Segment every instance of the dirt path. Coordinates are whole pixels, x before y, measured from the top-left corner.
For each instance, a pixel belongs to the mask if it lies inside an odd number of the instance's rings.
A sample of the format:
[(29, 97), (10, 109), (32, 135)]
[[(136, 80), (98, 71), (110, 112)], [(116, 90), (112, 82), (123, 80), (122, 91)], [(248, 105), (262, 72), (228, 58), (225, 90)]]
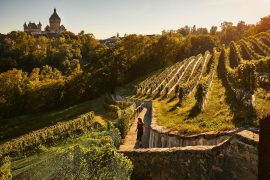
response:
[[(131, 150), (135, 148), (139, 148), (137, 142), (136, 144), (137, 133), (136, 128), (137, 130), (137, 122), (139, 117), (143, 119), (144, 123), (145, 123), (147, 116), (146, 118), (147, 108), (143, 108), (143, 109), (140, 113), (136, 119), (133, 123), (127, 135), (124, 140), (123, 144), (120, 146), (119, 150), (122, 151)], [(146, 134), (144, 131), (144, 134), (142, 138), (142, 143), (144, 148), (144, 135)]]

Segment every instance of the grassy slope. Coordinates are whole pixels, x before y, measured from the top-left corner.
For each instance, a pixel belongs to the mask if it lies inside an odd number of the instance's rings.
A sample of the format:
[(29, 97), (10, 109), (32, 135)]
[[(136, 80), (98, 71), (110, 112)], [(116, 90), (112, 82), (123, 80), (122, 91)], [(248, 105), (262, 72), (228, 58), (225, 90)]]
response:
[(82, 103), (77, 105), (62, 109), (54, 111), (35, 114), (19, 116), (17, 117), (6, 119), (0, 121), (0, 142), (2, 142), (36, 130), (53, 125), (57, 124), (59, 122), (67, 121), (80, 115), (91, 111), (95, 111), (96, 119), (101, 122), (105, 123), (106, 116), (105, 111), (102, 104), (103, 100), (101, 96), (101, 98), (96, 99)]
[[(137, 98), (145, 100), (152, 100), (155, 110), (158, 124), (167, 128), (174, 131), (178, 131), (184, 134), (192, 134), (210, 131), (216, 131), (227, 130), (235, 128), (233, 121), (233, 114), (230, 109), (229, 105), (225, 102), (225, 89), (222, 85), (221, 81), (215, 76), (209, 95), (207, 103), (204, 111), (193, 117), (190, 113), (192, 109), (196, 102), (194, 96), (195, 90), (190, 96), (186, 98), (181, 107), (177, 106), (178, 99), (174, 99), (172, 102), (167, 99), (158, 98), (153, 100), (153, 97), (139, 96), (140, 97), (134, 96), (133, 90), (135, 85), (141, 82), (143, 78), (139, 80), (137, 80), (117, 89), (116, 93), (121, 95), (126, 96), (133, 98)], [(160, 73), (160, 70), (154, 73)]]
[(233, 121), (233, 115), (225, 101), (225, 90), (220, 81), (215, 77), (212, 85), (207, 103), (204, 111), (197, 115), (193, 115), (190, 113), (196, 102), (193, 94), (186, 98), (181, 107), (175, 106), (178, 102), (178, 100), (175, 100), (169, 103), (163, 100), (159, 101), (160, 100), (154, 100), (154, 107), (156, 111), (157, 119), (158, 124), (167, 128), (171, 130), (178, 131), (184, 134), (190, 134), (203, 132), (210, 131), (215, 131), (226, 130), (234, 128)]
[(268, 115), (270, 115), (270, 92), (266, 90), (260, 88), (256, 90), (255, 95), (255, 105), (256, 103), (255, 107), (257, 114), (257, 119), (260, 119)]
[[(196, 101), (194, 97), (194, 92), (188, 97), (186, 99), (181, 107), (177, 106), (178, 100), (169, 101), (168, 99), (164, 99), (160, 98), (154, 99), (152, 97), (140, 96), (138, 97), (134, 96), (133, 89), (135, 85), (142, 81), (143, 78), (130, 83), (120, 88), (118, 88), (117, 93), (118, 94), (134, 98), (137, 98), (147, 100), (153, 100), (153, 104), (156, 111), (157, 123), (171, 130), (179, 131), (180, 133), (187, 134), (192, 134), (204, 132), (215, 131), (219, 131), (232, 129), (246, 124), (242, 123), (238, 123), (242, 120), (234, 119), (234, 112), (230, 109), (230, 105), (226, 101), (225, 89), (221, 82), (216, 75), (214, 78), (213, 82), (208, 98), (206, 105), (203, 111), (196, 116), (192, 116), (190, 113)], [(255, 107), (257, 115), (256, 122), (252, 125), (258, 126), (258, 119), (270, 115), (270, 92), (269, 92), (260, 88), (255, 91)], [(152, 74), (160, 73), (160, 70)]]

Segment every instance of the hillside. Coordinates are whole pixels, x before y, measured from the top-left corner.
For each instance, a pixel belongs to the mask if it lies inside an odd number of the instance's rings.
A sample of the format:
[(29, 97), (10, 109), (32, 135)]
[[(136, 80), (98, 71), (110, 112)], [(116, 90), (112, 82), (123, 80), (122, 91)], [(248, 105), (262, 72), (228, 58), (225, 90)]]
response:
[[(64, 177), (68, 179), (78, 175), (84, 179), (100, 178), (105, 177), (118, 178), (122, 179), (130, 176), (132, 168), (131, 161), (116, 151), (120, 145), (121, 141), (120, 131), (112, 125), (113, 119), (108, 112), (104, 105), (104, 97), (99, 98), (69, 107), (54, 111), (29, 115), (20, 116), (8, 119), (4, 119), (6, 123), (1, 125), (0, 158), (0, 172), (7, 176), (12, 174), (12, 178), (17, 179), (40, 179), (41, 177), (47, 179), (57, 179)], [(39, 121), (32, 125), (33, 121)], [(1, 173), (0, 179), (3, 177)], [(123, 103), (118, 106), (123, 106)], [(89, 169), (92, 169), (90, 174)], [(74, 174), (74, 169), (77, 172)]]
[(184, 134), (189, 134), (210, 131), (216, 131), (232, 129), (236, 127), (251, 126), (258, 126), (258, 119), (262, 118), (270, 114), (269, 105), (269, 90), (270, 40), (270, 35), (268, 31), (236, 42), (232, 42), (228, 48), (224, 47), (219, 51), (215, 49), (210, 53), (200, 54), (195, 57), (191, 57), (177, 63), (167, 68), (160, 73), (157, 73), (147, 78), (136, 86), (134, 98), (153, 100), (154, 106), (156, 112), (158, 124), (172, 130), (179, 131)]
[[(115, 43), (108, 46), (91, 36), (82, 32), (77, 35), (67, 31), (55, 39), (44, 37), (37, 38), (24, 32), (12, 32), (0, 38), (0, 65), (5, 64), (0, 69), (0, 137), (0, 179), (4, 177), (19, 179), (121, 179), (137, 178), (133, 175), (141, 169), (140, 163), (144, 161), (147, 168), (142, 169), (142, 173), (159, 175), (155, 162), (162, 162), (161, 157), (170, 163), (173, 159), (172, 171), (162, 167), (165, 173), (178, 173), (180, 167), (183, 177), (189, 176), (191, 171), (194, 177), (200, 176), (192, 168), (208, 169), (204, 177), (212, 177), (213, 166), (209, 161), (208, 157), (218, 165), (214, 172), (220, 176), (224, 172), (235, 173), (240, 177), (251, 169), (251, 177), (256, 177), (258, 159), (257, 154), (259, 120), (270, 114), (270, 31), (259, 33), (260, 29), (253, 31), (249, 25), (245, 25), (247, 31), (237, 34), (236, 38), (230, 38), (230, 28), (238, 28), (229, 24), (220, 31), (203, 33), (200, 29), (186, 27), (187, 33), (180, 31), (165, 31), (160, 35), (129, 35), (119, 38)], [(234, 166), (245, 165), (240, 174), (234, 167), (226, 168), (233, 161)], [(138, 135), (140, 118), (142, 135)], [(243, 153), (245, 157), (238, 159)], [(220, 153), (220, 147), (225, 154)], [(194, 162), (189, 163), (194, 156)], [(201, 159), (197, 161), (197, 154)]]

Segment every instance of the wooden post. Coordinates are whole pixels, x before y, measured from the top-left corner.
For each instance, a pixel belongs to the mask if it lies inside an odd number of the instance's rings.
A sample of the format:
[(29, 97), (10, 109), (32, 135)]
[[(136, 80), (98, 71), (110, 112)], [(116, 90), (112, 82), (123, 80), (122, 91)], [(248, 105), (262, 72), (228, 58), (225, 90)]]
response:
[(258, 179), (261, 180), (270, 180), (270, 116), (260, 120), (260, 126), (259, 145), (258, 150), (259, 154), (259, 158), (258, 175)]

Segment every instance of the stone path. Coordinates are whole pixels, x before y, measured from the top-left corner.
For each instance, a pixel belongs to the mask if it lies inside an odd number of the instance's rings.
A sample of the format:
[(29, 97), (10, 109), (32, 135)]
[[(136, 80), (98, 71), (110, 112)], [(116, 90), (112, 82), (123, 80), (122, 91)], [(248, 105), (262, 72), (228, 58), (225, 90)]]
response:
[[(146, 117), (147, 112), (147, 108), (143, 108), (143, 109), (138, 116), (131, 126), (131, 127), (127, 135), (124, 140), (123, 144), (120, 146), (119, 150), (122, 151), (131, 150), (135, 148), (139, 148), (139, 147), (136, 140), (137, 136), (137, 130), (136, 132), (137, 126), (137, 122), (139, 117), (142, 118), (146, 127), (146, 121), (147, 115)], [(143, 148), (145, 145), (144, 136), (146, 133), (144, 130), (144, 135), (143, 135), (142, 140)]]

